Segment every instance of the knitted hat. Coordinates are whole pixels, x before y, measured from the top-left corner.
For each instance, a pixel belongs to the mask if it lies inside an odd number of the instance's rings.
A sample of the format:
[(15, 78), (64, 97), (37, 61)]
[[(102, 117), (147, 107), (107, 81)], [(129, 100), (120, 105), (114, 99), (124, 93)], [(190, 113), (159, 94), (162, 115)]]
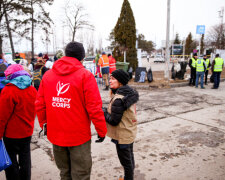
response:
[(44, 54), (40, 53), (39, 52), (38, 57), (42, 57), (43, 55)]
[(67, 44), (65, 51), (65, 55), (69, 57), (73, 57), (79, 60), (80, 61), (84, 59), (85, 55), (85, 51), (82, 43), (76, 42), (69, 42), (71, 43)]
[(129, 76), (128, 73), (127, 73), (121, 69), (118, 69), (114, 71), (111, 73), (111, 77), (112, 76), (120, 82), (121, 84), (126, 85), (127, 84), (129, 80)]
[(4, 72), (6, 77), (18, 71), (24, 70), (23, 66), (19, 64), (13, 64), (9, 66), (5, 71), (6, 72)]

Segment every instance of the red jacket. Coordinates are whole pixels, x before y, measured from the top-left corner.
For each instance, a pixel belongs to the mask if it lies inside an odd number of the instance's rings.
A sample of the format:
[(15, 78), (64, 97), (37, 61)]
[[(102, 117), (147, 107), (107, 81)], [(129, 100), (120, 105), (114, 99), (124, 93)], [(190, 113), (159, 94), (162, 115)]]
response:
[(37, 92), (35, 88), (31, 86), (23, 90), (14, 85), (9, 83), (3, 89), (0, 96), (0, 140), (3, 136), (10, 138), (23, 138), (27, 137), (32, 136), (33, 132), (35, 115), (35, 101)]
[(90, 126), (92, 121), (99, 136), (104, 137), (107, 131), (103, 110), (102, 112), (102, 102), (96, 81), (92, 73), (85, 69), (81, 63), (81, 62), (74, 58), (65, 56), (55, 62), (52, 69), (46, 72), (42, 80), (38, 93), (36, 101), (36, 109), (40, 125), (42, 128), (44, 123), (47, 123), (47, 136), (50, 142), (56, 145), (63, 146), (77, 146), (83, 144), (91, 139), (91, 131)]
[(107, 57), (109, 58), (109, 63), (110, 75), (115, 69), (116, 71), (116, 62), (115, 58), (114, 58), (111, 56)]

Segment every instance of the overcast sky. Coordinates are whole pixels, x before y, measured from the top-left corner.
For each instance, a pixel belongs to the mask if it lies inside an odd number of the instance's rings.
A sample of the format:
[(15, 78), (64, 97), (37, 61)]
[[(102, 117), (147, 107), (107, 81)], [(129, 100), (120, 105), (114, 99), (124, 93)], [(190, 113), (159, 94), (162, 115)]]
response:
[[(196, 25), (206, 25), (206, 35), (210, 27), (221, 22), (218, 11), (223, 7), (225, 7), (225, 0), (171, 0), (171, 18), (170, 39), (172, 39), (178, 31), (181, 40), (187, 37), (188, 33), (191, 32), (195, 38), (199, 39), (199, 35), (196, 35)], [(162, 44), (162, 40), (165, 40), (166, 36), (167, 4), (167, 0), (129, 0), (135, 19), (138, 32), (144, 34), (147, 40), (151, 40), (156, 43), (158, 49)], [(73, 0), (77, 3), (81, 3), (84, 7), (89, 15), (88, 20), (95, 26), (95, 30), (93, 34), (95, 42), (96, 43), (100, 37), (103, 43), (103, 48), (111, 44), (107, 40), (111, 31), (115, 26), (121, 11), (123, 0)], [(61, 21), (60, 20), (63, 16), (63, 8), (64, 0), (55, 0), (53, 5), (49, 8), (51, 16), (54, 21), (55, 30), (57, 33), (57, 43), (60, 44), (63, 38)], [(38, 46), (36, 42), (36, 50), (45, 52), (46, 48), (39, 40)], [(15, 50), (21, 51), (23, 46), (17, 45)], [(30, 43), (26, 43), (26, 48), (30, 50)], [(65, 43), (70, 40), (64, 39)]]
[[(200, 38), (196, 34), (196, 25), (206, 25), (206, 33), (210, 28), (210, 27), (220, 22), (219, 15), (218, 11), (225, 6), (225, 0), (171, 0), (171, 21), (170, 36), (171, 40), (175, 35), (177, 31), (180, 35), (180, 39), (184, 39), (191, 31), (195, 38)], [(129, 0), (131, 7), (133, 11), (136, 22), (136, 27), (139, 33), (144, 34), (147, 40), (151, 40), (157, 44), (157, 47), (161, 47), (161, 41), (165, 40), (166, 34), (167, 4), (167, 0)], [(103, 42), (103, 46), (109, 45), (106, 39), (108, 38), (109, 34), (114, 27), (120, 14), (121, 9), (123, 0), (76, 0), (76, 2), (80, 2), (85, 7), (86, 11), (89, 15), (89, 20), (95, 27), (95, 36), (101, 36)], [(57, 17), (62, 6), (63, 2), (62, 0), (55, 0), (53, 7), (51, 11), (52, 17)]]

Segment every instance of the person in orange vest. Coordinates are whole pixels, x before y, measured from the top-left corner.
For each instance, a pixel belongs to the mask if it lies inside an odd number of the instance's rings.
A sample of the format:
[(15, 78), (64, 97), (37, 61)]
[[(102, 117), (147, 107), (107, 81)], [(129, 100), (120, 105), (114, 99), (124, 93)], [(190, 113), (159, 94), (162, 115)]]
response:
[(106, 87), (105, 88), (104, 90), (109, 90), (109, 84), (108, 80), (109, 74), (109, 60), (105, 52), (102, 52), (102, 57), (100, 57), (98, 61), (98, 65), (101, 66), (101, 70), (103, 78), (103, 79), (105, 82)]
[(108, 54), (109, 64), (109, 71), (110, 75), (115, 69), (116, 71), (116, 62), (115, 58), (113, 58), (111, 54)]

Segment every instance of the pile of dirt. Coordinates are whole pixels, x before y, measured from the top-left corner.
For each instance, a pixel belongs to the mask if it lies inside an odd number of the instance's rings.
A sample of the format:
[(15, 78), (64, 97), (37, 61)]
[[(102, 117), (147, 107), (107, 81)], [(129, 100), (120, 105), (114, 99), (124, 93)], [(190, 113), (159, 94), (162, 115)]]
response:
[(167, 80), (162, 79), (158, 79), (153, 81), (150, 83), (146, 80), (144, 83), (136, 82), (134, 82), (134, 79), (131, 79), (128, 84), (128, 85), (132, 86), (136, 86), (138, 87), (142, 86), (149, 87), (149, 89), (157, 89), (166, 88), (170, 88), (170, 86)]

